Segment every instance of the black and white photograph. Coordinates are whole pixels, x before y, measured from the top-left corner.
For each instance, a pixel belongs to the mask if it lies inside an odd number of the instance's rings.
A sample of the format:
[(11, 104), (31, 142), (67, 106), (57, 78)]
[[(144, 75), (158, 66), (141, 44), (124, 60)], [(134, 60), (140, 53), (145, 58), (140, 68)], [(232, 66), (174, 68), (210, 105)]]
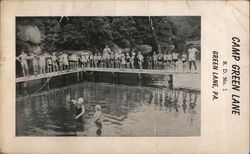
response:
[(201, 42), (201, 16), (16, 16), (16, 54), (16, 81), (15, 127), (17, 137), (63, 136), (98, 137), (190, 137), (201, 136), (201, 58), (202, 51)]

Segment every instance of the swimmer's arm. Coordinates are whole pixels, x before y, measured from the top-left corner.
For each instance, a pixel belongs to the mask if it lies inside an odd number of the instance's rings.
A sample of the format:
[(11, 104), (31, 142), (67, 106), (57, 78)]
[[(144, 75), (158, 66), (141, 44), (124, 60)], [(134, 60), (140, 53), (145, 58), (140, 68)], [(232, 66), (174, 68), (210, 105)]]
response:
[(93, 119), (94, 123), (95, 122), (100, 118), (100, 114), (95, 113)]
[(196, 53), (194, 54), (198, 55), (196, 54), (201, 52), (199, 50), (195, 48), (196, 49)]
[(21, 62), (20, 58), (21, 56), (20, 54), (17, 58), (16, 56), (16, 60), (19, 60), (17, 61)]
[(78, 115), (77, 115), (75, 119), (77, 119), (82, 115), (85, 113), (85, 108), (86, 107), (82, 106), (82, 112)]
[(72, 99), (71, 102), (74, 104), (76, 104), (77, 100)]

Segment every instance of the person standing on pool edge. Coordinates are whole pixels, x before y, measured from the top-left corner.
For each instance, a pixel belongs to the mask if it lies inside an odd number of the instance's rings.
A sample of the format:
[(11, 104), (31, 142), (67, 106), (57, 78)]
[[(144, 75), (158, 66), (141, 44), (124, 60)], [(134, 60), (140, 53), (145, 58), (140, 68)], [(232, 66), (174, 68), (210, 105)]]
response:
[(27, 62), (28, 56), (23, 50), (21, 53), (16, 59), (21, 62), (21, 65), (24, 78), (25, 76), (29, 76), (29, 71)]
[(189, 72), (191, 72), (192, 63), (194, 65), (195, 71), (197, 71), (196, 60), (197, 53), (199, 53), (199, 51), (195, 48), (194, 48), (192, 43), (190, 44), (189, 45), (188, 53), (189, 65)]
[(110, 58), (111, 50), (108, 46), (109, 45), (105, 45), (105, 48), (103, 50), (104, 64), (105, 66), (103, 67), (108, 68), (110, 65), (110, 60), (109, 62)]
[(143, 69), (142, 63), (144, 62), (144, 58), (140, 51), (139, 50), (137, 57), (138, 59), (139, 69)]

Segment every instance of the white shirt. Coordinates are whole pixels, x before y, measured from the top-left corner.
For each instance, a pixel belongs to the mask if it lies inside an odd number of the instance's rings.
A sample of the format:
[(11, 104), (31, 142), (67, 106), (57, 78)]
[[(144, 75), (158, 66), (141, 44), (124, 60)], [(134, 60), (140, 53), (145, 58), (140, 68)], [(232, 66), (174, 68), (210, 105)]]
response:
[(126, 64), (126, 62), (125, 55), (123, 54), (121, 55), (122, 63), (122, 64)]
[(164, 54), (163, 57), (164, 60), (168, 60), (168, 55)]
[(120, 54), (117, 52), (115, 52), (115, 59), (119, 59), (120, 58)]
[(44, 55), (40, 55), (39, 60), (39, 65), (43, 66), (46, 65), (46, 60)]
[(102, 60), (100, 59), (102, 58), (101, 55), (98, 55), (97, 58), (98, 60)]
[(153, 56), (153, 60), (156, 61), (157, 61), (157, 57), (158, 57), (155, 53)]
[(81, 58), (82, 62), (87, 62), (87, 58), (86, 55), (82, 55)]
[(173, 58), (174, 57), (170, 54), (167, 55), (169, 61), (170, 59), (170, 62)]
[(65, 65), (68, 65), (68, 55), (67, 54), (63, 54), (63, 60)]
[(174, 53), (172, 54), (173, 58), (174, 59), (178, 59), (178, 55), (180, 55), (178, 53)]
[(110, 48), (106, 48), (103, 50), (103, 54), (104, 58), (109, 58), (111, 51), (111, 49)]
[(142, 62), (144, 58), (141, 54), (140, 54), (136, 57)]
[(91, 59), (89, 60), (91, 60), (95, 59), (94, 58), (93, 54), (92, 56), (91, 54), (89, 58)]
[(196, 53), (199, 51), (195, 48), (190, 48), (189, 50), (188, 48), (188, 53), (189, 61), (195, 61), (196, 59)]
[(52, 61), (55, 62), (56, 62), (57, 57), (54, 55), (52, 55)]

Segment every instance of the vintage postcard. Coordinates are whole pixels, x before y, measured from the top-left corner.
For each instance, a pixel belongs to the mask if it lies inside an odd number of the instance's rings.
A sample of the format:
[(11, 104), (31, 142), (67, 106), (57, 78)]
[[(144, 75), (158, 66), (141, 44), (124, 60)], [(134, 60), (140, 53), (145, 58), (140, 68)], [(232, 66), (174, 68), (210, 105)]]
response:
[(206, 153), (215, 153), (228, 154), (249, 153), (249, 1), (98, 1), (84, 1), (70, 0), (66, 1), (18, 0), (11, 1), (3, 0), (1, 4), (1, 21), (0, 84), (1, 88), (0, 99), (0, 153)]

